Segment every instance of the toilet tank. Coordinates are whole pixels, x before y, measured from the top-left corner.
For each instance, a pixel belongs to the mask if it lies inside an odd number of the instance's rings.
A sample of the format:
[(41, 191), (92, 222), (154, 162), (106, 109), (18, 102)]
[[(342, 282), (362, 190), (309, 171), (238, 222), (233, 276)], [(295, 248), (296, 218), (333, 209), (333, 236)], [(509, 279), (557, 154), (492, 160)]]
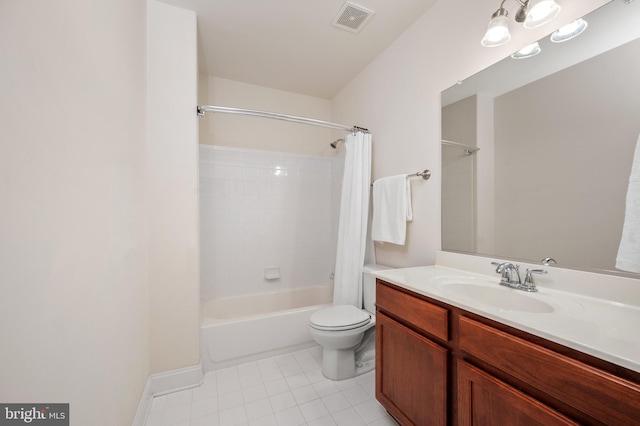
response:
[(376, 287), (376, 279), (371, 273), (372, 271), (390, 269), (394, 269), (385, 265), (375, 264), (366, 264), (363, 268), (363, 305), (364, 309), (370, 313), (375, 313)]

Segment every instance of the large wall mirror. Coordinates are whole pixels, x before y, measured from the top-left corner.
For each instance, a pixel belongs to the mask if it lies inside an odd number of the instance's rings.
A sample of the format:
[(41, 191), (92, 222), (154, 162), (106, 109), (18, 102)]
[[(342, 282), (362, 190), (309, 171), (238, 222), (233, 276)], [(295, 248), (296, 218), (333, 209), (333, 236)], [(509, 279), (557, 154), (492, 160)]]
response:
[(442, 93), (443, 184), (442, 191), (442, 250), (462, 252), (540, 263), (543, 258), (554, 258), (559, 266), (612, 273), (625, 273), (614, 268), (625, 217), (625, 202), (634, 152), (640, 129), (640, 1), (614, 0), (583, 18), (588, 22), (587, 30), (574, 39), (555, 44), (547, 37), (539, 41), (541, 53), (526, 59), (507, 58)]

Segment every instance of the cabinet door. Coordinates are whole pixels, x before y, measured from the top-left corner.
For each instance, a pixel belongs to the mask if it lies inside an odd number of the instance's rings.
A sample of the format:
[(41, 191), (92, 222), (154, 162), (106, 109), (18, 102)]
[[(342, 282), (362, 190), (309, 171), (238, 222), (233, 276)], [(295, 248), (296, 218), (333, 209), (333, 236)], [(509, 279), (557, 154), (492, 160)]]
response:
[(498, 425), (521, 426), (533, 426), (578, 425), (576, 423), (550, 408), (542, 403), (463, 361), (458, 360), (458, 399), (457, 406), (460, 426), (493, 426)]
[(447, 366), (447, 350), (439, 345), (411, 330), (381, 313), (377, 313), (376, 321), (376, 397), (385, 407), (402, 425), (437, 426), (446, 424)]

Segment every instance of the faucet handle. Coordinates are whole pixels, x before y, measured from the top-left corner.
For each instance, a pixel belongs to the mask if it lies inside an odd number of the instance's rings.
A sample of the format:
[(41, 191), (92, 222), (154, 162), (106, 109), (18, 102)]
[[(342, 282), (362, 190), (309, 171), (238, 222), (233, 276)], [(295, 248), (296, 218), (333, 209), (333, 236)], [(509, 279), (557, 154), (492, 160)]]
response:
[(512, 269), (519, 270), (519, 265), (511, 263), (512, 262), (501, 262), (503, 263), (495, 262), (491, 262), (492, 265), (496, 265), (497, 266), (496, 271), (496, 273), (501, 273), (506, 270)]
[(539, 269), (533, 269), (527, 268), (524, 281), (522, 284), (522, 289), (526, 291), (533, 292), (537, 291), (533, 278), (533, 274), (545, 274), (549, 273), (545, 270)]

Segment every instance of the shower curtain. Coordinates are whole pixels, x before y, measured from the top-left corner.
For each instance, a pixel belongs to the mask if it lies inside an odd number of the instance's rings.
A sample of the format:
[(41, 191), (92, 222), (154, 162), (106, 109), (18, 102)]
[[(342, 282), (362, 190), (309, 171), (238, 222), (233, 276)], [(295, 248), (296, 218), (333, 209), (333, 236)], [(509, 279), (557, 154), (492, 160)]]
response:
[(357, 132), (348, 135), (345, 139), (346, 154), (341, 198), (336, 259), (333, 304), (347, 304), (362, 308), (362, 268), (364, 263), (369, 212), (370, 185), (371, 175), (371, 135), (367, 133)]

